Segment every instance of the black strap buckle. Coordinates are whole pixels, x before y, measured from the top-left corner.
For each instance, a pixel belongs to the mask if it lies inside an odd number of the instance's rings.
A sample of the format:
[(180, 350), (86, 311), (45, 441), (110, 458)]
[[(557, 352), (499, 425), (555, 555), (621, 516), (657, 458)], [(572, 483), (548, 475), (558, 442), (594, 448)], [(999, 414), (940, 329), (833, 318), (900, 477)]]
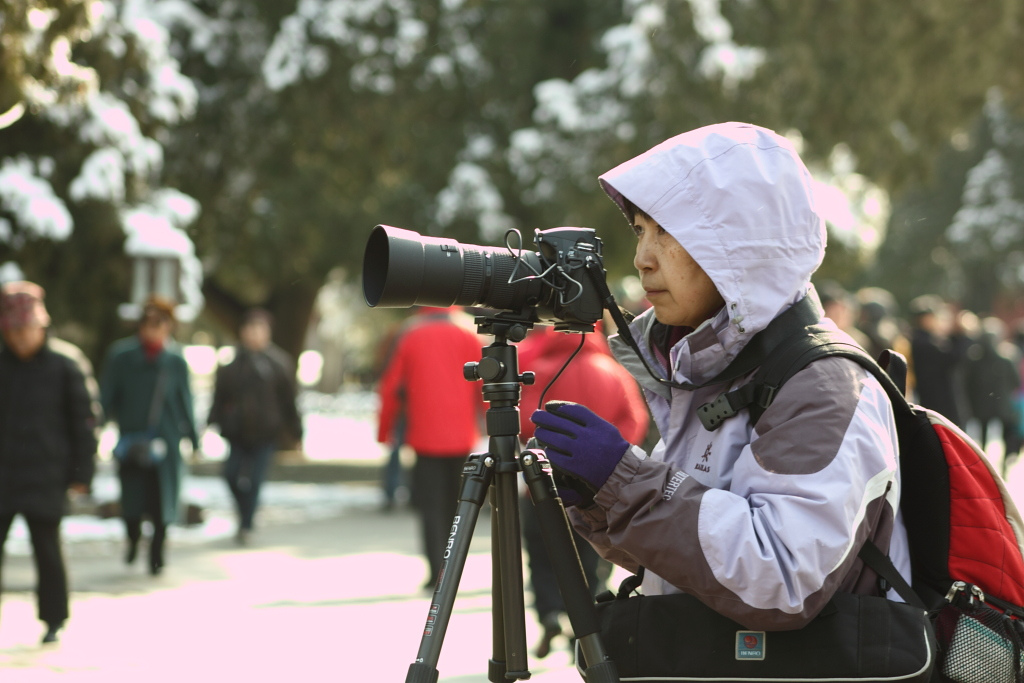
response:
[(737, 414), (737, 410), (734, 408), (729, 400), (729, 393), (723, 393), (716, 398), (713, 402), (706, 403), (700, 406), (697, 410), (697, 415), (705, 429), (709, 431), (714, 431), (722, 425), (725, 420)]
[(771, 405), (774, 400), (778, 387), (766, 384), (758, 385), (758, 395), (754, 402), (757, 405), (763, 409), (767, 409)]

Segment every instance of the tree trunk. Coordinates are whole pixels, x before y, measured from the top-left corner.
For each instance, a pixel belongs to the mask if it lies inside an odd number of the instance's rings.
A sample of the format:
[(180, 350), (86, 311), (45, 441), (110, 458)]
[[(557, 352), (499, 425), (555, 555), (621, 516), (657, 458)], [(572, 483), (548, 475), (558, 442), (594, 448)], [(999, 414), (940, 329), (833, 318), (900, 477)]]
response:
[(270, 311), (274, 318), (273, 342), (287, 352), (297, 362), (300, 355), (305, 348), (307, 334), (312, 317), (315, 303), (319, 288), (308, 282), (297, 282), (292, 284), (279, 286), (271, 290), (265, 307)]
[(248, 303), (239, 300), (232, 292), (220, 287), (211, 279), (207, 279), (203, 286), (206, 311), (234, 333), (237, 329), (245, 311), (253, 307), (263, 307), (273, 315), (273, 342), (289, 354), (296, 363), (305, 347), (306, 337), (319, 288), (311, 282), (298, 282), (286, 285), (277, 285), (269, 290), (265, 301)]

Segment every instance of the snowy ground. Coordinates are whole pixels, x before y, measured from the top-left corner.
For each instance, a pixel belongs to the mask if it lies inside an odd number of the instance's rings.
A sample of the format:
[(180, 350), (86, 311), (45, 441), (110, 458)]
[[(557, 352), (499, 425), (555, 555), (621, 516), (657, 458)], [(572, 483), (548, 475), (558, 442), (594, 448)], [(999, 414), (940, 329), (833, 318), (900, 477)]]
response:
[[(267, 482), (262, 491), (259, 524), (275, 524), (307, 521), (327, 518), (341, 514), (348, 510), (370, 508), (381, 505), (384, 497), (376, 487), (334, 483), (317, 484), (278, 482)], [(183, 502), (199, 504), (205, 512), (203, 524), (193, 526), (171, 525), (169, 532), (171, 541), (176, 545), (205, 543), (215, 539), (232, 537), (237, 530), (230, 496), (224, 481), (218, 477), (186, 477)], [(66, 516), (62, 526), (62, 536), (69, 556), (109, 552), (109, 544), (122, 544), (124, 536), (123, 522), (118, 518), (104, 519), (90, 514)], [(115, 501), (118, 496), (118, 482), (111, 466), (104, 464), (94, 480), (93, 495), (96, 501)], [(27, 529), (21, 517), (17, 517), (11, 529), (5, 549), (10, 555), (31, 555)]]
[[(322, 462), (382, 462), (385, 450), (376, 441), (376, 397), (367, 392), (332, 396), (307, 392), (300, 398), (305, 425), (304, 453), (307, 460)], [(378, 506), (384, 501), (380, 489), (371, 486), (336, 483), (295, 483), (269, 481), (263, 487), (258, 523), (271, 524), (306, 521), (336, 516), (348, 510)], [(223, 480), (217, 477), (187, 476), (181, 501), (199, 505), (205, 512), (204, 523), (195, 526), (172, 525), (168, 533), (175, 544), (201, 543), (233, 536), (236, 526), (229, 492)], [(124, 528), (120, 519), (102, 519), (91, 513), (67, 516), (61, 528), (68, 555), (110, 552), (109, 543), (123, 543)], [(109, 459), (109, 453), (117, 437), (116, 429), (107, 428), (100, 438), (98, 470), (93, 482), (92, 499), (96, 504), (118, 500), (119, 488), (113, 463)], [(19, 516), (11, 529), (5, 549), (11, 555), (31, 555), (27, 527)], [(225, 456), (226, 446), (216, 433), (207, 430), (202, 437), (203, 458), (209, 460), (220, 460)], [(197, 414), (204, 415), (205, 411), (197, 404)]]

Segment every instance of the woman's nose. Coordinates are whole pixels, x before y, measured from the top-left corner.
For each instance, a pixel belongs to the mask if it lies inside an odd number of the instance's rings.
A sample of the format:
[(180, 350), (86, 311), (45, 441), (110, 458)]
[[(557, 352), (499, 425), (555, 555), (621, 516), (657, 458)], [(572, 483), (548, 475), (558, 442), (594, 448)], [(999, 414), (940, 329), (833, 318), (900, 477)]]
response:
[(634, 261), (635, 268), (639, 271), (643, 271), (652, 269), (656, 263), (653, 252), (650, 246), (650, 241), (645, 235), (641, 235), (637, 243)]

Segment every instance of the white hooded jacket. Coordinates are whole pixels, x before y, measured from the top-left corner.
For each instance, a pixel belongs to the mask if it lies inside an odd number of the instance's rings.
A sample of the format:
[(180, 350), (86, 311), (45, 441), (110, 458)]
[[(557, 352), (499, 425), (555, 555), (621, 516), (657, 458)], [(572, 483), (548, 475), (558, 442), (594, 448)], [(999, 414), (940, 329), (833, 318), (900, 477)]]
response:
[[(751, 378), (695, 390), (669, 388), (654, 381), (621, 339), (612, 338), (613, 351), (643, 386), (662, 439), (649, 457), (634, 446), (595, 497), (595, 507), (571, 512), (575, 526), (605, 557), (631, 570), (646, 567), (645, 593), (685, 591), (748, 628), (781, 630), (801, 627), (814, 617), (837, 590), (878, 594), (877, 577), (856, 555), (868, 537), (889, 553), (905, 578), (910, 576), (905, 530), (899, 515), (898, 445), (891, 406), (880, 384), (853, 361), (831, 357), (814, 362), (788, 380), (754, 429), (745, 410), (714, 432), (703, 428), (695, 409)], [(602, 175), (600, 184), (625, 212), (624, 196), (669, 232), (707, 273), (726, 303), (719, 313), (674, 344), (660, 360), (651, 342), (665, 335), (649, 309), (630, 326), (650, 365), (675, 382), (699, 385), (716, 376), (775, 317), (805, 296), (816, 296), (809, 279), (824, 257), (825, 229), (815, 207), (810, 175), (790, 143), (770, 130), (731, 122), (681, 134)]]

